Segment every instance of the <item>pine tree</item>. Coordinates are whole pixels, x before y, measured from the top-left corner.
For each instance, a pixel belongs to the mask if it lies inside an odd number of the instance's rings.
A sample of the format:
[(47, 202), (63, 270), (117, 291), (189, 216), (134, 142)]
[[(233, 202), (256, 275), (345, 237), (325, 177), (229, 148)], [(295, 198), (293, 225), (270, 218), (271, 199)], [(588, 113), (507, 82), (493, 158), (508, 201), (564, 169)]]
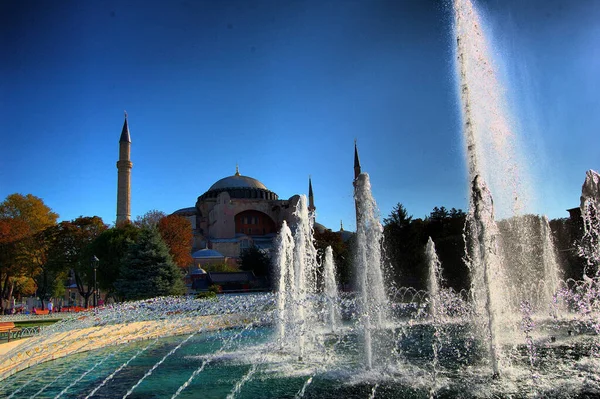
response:
[(117, 295), (126, 300), (134, 300), (162, 296), (183, 294), (185, 289), (182, 272), (173, 261), (167, 246), (155, 228), (141, 230), (136, 242), (131, 243), (121, 265), (119, 278), (115, 283)]

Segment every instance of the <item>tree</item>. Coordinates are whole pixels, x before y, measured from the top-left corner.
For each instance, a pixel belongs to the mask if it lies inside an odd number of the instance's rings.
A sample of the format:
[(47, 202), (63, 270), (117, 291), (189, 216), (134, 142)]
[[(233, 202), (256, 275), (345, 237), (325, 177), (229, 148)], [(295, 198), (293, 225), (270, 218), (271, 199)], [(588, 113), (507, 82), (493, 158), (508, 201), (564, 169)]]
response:
[(157, 228), (159, 221), (163, 218), (167, 216), (164, 212), (154, 209), (147, 212), (141, 216), (137, 216), (133, 223), (136, 227), (141, 228)]
[(256, 276), (261, 277), (266, 277), (270, 280), (271, 260), (269, 256), (263, 251), (255, 246), (253, 246), (243, 250), (240, 256), (240, 269), (246, 271), (253, 271)]
[(115, 284), (117, 295), (126, 300), (135, 300), (168, 295), (179, 295), (184, 293), (185, 289), (182, 272), (174, 262), (165, 243), (156, 229), (149, 229), (143, 228), (139, 233), (137, 241), (130, 244), (120, 269), (119, 277)]
[(583, 223), (581, 219), (573, 220), (569, 218), (551, 219), (550, 225), (553, 235), (554, 243), (559, 261), (564, 271), (564, 280), (571, 278), (575, 280), (581, 280), (585, 272), (587, 263), (585, 259), (581, 257), (578, 250), (583, 234)]
[(424, 233), (423, 221), (420, 219), (413, 220), (402, 204), (398, 203), (387, 218), (384, 218), (384, 233), (383, 246), (385, 258), (391, 267), (395, 283), (401, 286), (410, 286), (420, 289), (426, 287), (426, 270), (424, 266), (424, 256), (423, 249), (427, 238)]
[[(331, 246), (334, 257), (334, 261), (336, 266), (337, 281), (341, 284), (348, 284), (351, 280), (351, 272), (350, 274), (352, 256), (348, 245), (344, 242), (340, 233), (329, 230), (324, 230), (322, 233), (315, 229), (314, 234), (314, 244), (322, 265), (326, 248), (327, 246)], [(320, 270), (318, 274), (322, 274)]]
[(108, 228), (99, 216), (85, 217), (82, 216), (71, 221), (64, 221), (60, 223), (48, 233), (51, 242), (49, 248), (48, 261), (54, 265), (56, 269), (73, 270), (76, 285), (80, 295), (84, 298), (86, 308), (88, 305), (89, 299), (94, 290), (94, 276), (92, 266), (92, 257), (94, 256), (91, 245), (98, 236)]
[(239, 268), (236, 267), (227, 263), (228, 262), (221, 262), (219, 263), (210, 263), (202, 266), (202, 269), (206, 271), (207, 272), (239, 272)]
[(384, 235), (383, 246), (387, 260), (392, 267), (394, 281), (401, 286), (410, 286), (420, 290), (427, 287), (428, 266), (424, 257), (424, 249), (429, 236), (435, 243), (437, 254), (443, 266), (444, 280), (457, 291), (470, 286), (468, 269), (463, 261), (464, 251), (463, 229), (465, 221), (465, 214), (462, 210), (453, 208), (449, 211), (444, 207), (435, 207), (428, 217), (424, 219), (412, 219), (402, 204), (397, 204), (388, 217), (384, 219)]
[(43, 230), (47, 227), (55, 224), (59, 214), (54, 213), (49, 207), (44, 204), (43, 200), (38, 197), (28, 194), (24, 196), (20, 194), (12, 194), (6, 197), (4, 202), (0, 203), (0, 219), (13, 219), (25, 222), (29, 230), (29, 234), (34, 234)]
[(99, 288), (106, 292), (106, 297), (114, 297), (115, 293), (115, 282), (119, 279), (120, 268), (127, 253), (129, 245), (136, 241), (140, 231), (135, 225), (126, 223), (117, 227), (111, 228), (103, 232), (94, 240), (90, 246), (89, 252), (97, 256), (99, 260), (98, 271), (98, 284)]
[(35, 239), (36, 235), (46, 228), (55, 224), (58, 217), (40, 198), (32, 195), (10, 194), (0, 205), (0, 311), (4, 309), (6, 300), (10, 299), (13, 295), (16, 283), (19, 282), (19, 286), (25, 287), (31, 285), (23, 282), (23, 281), (34, 276), (42, 254), (40, 250), (39, 242)]
[(191, 223), (185, 217), (174, 215), (170, 215), (160, 219), (158, 223), (158, 229), (163, 239), (169, 248), (169, 251), (174, 261), (179, 267), (187, 270), (193, 262), (192, 256), (191, 256), (193, 236)]
[(394, 206), (389, 216), (383, 220), (385, 226), (394, 226), (400, 228), (408, 226), (412, 220), (412, 216), (409, 216), (407, 211), (405, 207), (400, 203)]

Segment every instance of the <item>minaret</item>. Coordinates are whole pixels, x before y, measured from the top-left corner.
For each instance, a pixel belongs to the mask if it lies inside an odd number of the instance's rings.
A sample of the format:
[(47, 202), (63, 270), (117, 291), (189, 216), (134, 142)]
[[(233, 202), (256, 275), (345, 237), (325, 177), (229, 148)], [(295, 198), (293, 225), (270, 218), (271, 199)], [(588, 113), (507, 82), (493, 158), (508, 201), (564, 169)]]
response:
[(354, 179), (356, 180), (360, 174), (361, 172), (361, 168), (358, 153), (357, 146), (357, 142), (355, 138), (354, 145)]
[(308, 200), (309, 202), (308, 207), (308, 211), (312, 213), (316, 210), (316, 208), (314, 204), (313, 190), (312, 187), (311, 177), (309, 175), (309, 183)]
[(127, 118), (127, 114), (125, 111), (125, 118), (119, 142), (119, 160), (117, 161), (118, 177), (117, 200), (117, 213), (116, 224), (118, 225), (124, 222), (129, 222), (131, 219), (131, 209), (130, 205), (131, 199), (131, 170), (133, 165), (130, 159), (130, 153), (131, 141)]
[(357, 141), (355, 138), (354, 145), (354, 178), (353, 182), (354, 190), (355, 203), (356, 223), (356, 230), (358, 233), (358, 227), (360, 224), (360, 220), (359, 209), (358, 204), (356, 200), (356, 189), (358, 178), (361, 173), (361, 169), (360, 162), (358, 154), (357, 145)]

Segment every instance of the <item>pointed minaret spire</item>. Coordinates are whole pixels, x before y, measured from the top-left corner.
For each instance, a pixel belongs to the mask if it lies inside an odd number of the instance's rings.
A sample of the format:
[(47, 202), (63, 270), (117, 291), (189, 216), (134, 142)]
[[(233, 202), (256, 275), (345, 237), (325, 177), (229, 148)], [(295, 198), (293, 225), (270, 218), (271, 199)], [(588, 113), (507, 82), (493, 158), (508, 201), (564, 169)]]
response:
[(340, 220), (340, 231), (344, 231), (343, 226), (343, 222), (344, 221)]
[(309, 199), (308, 210), (310, 212), (314, 212), (316, 209), (314, 202), (313, 192), (312, 185), (311, 177), (309, 174), (309, 184), (308, 201)]
[(131, 142), (129, 129), (128, 124), (127, 113), (128, 112), (124, 111), (124, 117), (125, 117), (123, 126), (122, 131), (119, 142)]
[(117, 211), (116, 224), (131, 221), (131, 210), (130, 206), (131, 200), (131, 170), (133, 165), (130, 159), (130, 154), (131, 142), (127, 118), (127, 114), (125, 111), (125, 119), (119, 143), (119, 159), (117, 163), (118, 175), (117, 200)]
[(355, 209), (356, 215), (356, 219), (357, 233), (358, 231), (358, 226), (360, 226), (360, 217), (356, 194), (359, 181), (358, 179), (361, 173), (361, 169), (360, 162), (358, 154), (357, 145), (357, 141), (355, 138), (354, 143), (354, 179), (353, 183), (354, 189)]
[(357, 141), (355, 138), (354, 143), (354, 179), (358, 178), (358, 177), (361, 173), (361, 169), (360, 162), (358, 154), (357, 145)]
[(236, 162), (236, 169), (235, 176), (240, 176), (239, 170), (239, 166)]

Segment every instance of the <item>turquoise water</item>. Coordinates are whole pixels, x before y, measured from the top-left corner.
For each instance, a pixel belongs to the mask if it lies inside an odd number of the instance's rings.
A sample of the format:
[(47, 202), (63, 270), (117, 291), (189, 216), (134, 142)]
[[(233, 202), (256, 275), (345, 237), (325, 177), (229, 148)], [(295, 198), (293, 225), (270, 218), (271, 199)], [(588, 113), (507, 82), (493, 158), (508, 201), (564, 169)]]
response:
[[(433, 367), (433, 328), (429, 325), (414, 325), (409, 328), (396, 328), (374, 337), (380, 347), (384, 347), (374, 370), (365, 370), (360, 360), (359, 339), (350, 329), (345, 334), (328, 336), (323, 346), (301, 361), (286, 353), (274, 351), (273, 332), (269, 327), (227, 330), (196, 335), (186, 341), (189, 335), (140, 342), (77, 354), (33, 367), (0, 382), (0, 398), (85, 398), (93, 392), (93, 398), (122, 398), (164, 358), (164, 362), (158, 366), (133, 390), (128, 398), (147, 399), (172, 398), (187, 381), (192, 381), (176, 397), (181, 398), (276, 398), (429, 398), (431, 393), (435, 398), (508, 397), (518, 398), (535, 397), (574, 398), (594, 397), (599, 394), (598, 359), (590, 354), (596, 343), (589, 334), (572, 338), (566, 333), (554, 342), (540, 342), (536, 347), (537, 360), (534, 369), (530, 367), (527, 346), (516, 346), (513, 351), (513, 367), (499, 380), (492, 380), (489, 371), (489, 366), (480, 355), (477, 342), (464, 338), (470, 335), (468, 325), (446, 326), (449, 333), (439, 349), (435, 371)], [(106, 380), (113, 373), (115, 378)]]

